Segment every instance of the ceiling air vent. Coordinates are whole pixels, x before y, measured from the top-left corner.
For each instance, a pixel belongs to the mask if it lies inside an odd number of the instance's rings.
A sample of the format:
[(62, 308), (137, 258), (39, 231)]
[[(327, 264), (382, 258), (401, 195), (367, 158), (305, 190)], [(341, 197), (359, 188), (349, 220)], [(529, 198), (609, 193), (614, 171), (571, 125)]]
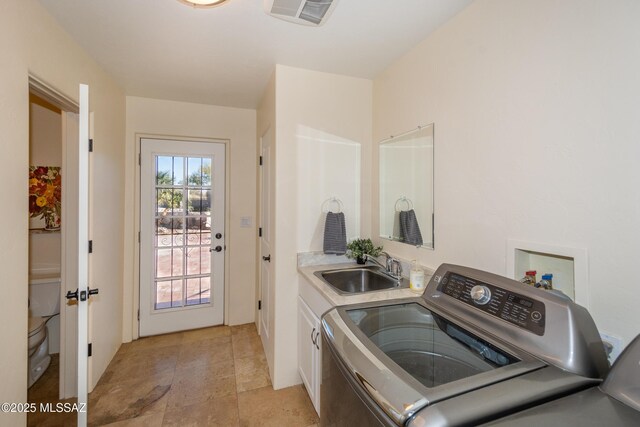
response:
[(338, 0), (264, 0), (265, 11), (270, 15), (288, 21), (304, 25), (317, 26), (324, 24), (337, 4)]

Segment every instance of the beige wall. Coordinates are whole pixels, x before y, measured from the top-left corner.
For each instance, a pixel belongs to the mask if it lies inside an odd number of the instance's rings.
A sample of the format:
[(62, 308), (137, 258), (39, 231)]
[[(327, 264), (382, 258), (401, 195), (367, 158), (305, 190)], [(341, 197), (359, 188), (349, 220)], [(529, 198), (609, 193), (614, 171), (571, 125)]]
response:
[[(313, 129), (316, 135), (320, 133), (333, 140), (348, 141), (360, 144), (361, 164), (361, 194), (362, 206), (370, 206), (369, 177), (371, 172), (372, 81), (318, 72), (277, 65), (276, 70), (275, 94), (276, 122), (276, 153), (275, 238), (277, 245), (272, 253), (275, 264), (275, 303), (273, 307), (275, 334), (273, 384), (276, 389), (301, 382), (297, 370), (297, 354), (295, 342), (297, 335), (297, 251), (314, 249), (313, 244), (306, 248), (298, 248), (299, 224), (312, 225), (318, 223), (317, 215), (310, 219), (299, 215), (298, 184), (298, 153), (301, 136), (309, 136), (300, 129)], [(367, 209), (361, 209), (361, 229), (369, 230), (369, 213)], [(339, 159), (324, 158), (327, 174), (331, 174), (331, 165), (339, 163)]]
[(62, 166), (62, 120), (60, 112), (57, 112), (43, 106), (39, 103), (30, 102), (30, 132), (29, 147), (30, 151), (29, 156), (31, 165), (54, 166)]
[[(138, 306), (138, 288), (135, 258), (138, 251), (136, 201), (137, 148), (136, 134), (219, 139), (229, 140), (230, 159), (229, 170), (229, 235), (226, 240), (229, 271), (229, 312), (226, 318), (231, 325), (254, 322), (255, 286), (255, 248), (257, 232), (255, 215), (256, 207), (256, 176), (257, 162), (255, 146), (256, 124), (256, 111), (252, 110), (133, 97), (127, 97), (127, 119), (126, 182), (125, 191), (127, 216), (124, 232), (126, 237), (124, 283), (124, 341), (137, 337), (138, 326), (133, 315)], [(240, 228), (240, 217), (251, 216), (251, 228)]]
[[(29, 131), (29, 166), (62, 166), (62, 119), (60, 111), (55, 111), (42, 105), (42, 102), (30, 102)], [(33, 265), (37, 266), (45, 264), (49, 266), (56, 266), (60, 269), (61, 255), (61, 233), (29, 233), (29, 263), (31, 271)], [(29, 225), (31, 229), (44, 227), (44, 220), (40, 218), (29, 218)]]
[[(458, 263), (506, 275), (506, 240), (513, 239), (588, 250), (589, 305), (600, 331), (619, 336), (627, 343), (640, 331), (636, 306), (637, 290), (634, 278), (640, 237), (640, 169), (635, 165), (640, 156), (638, 119), (640, 84), (640, 5), (634, 1), (477, 0), (376, 78), (374, 86), (374, 141), (435, 121), (435, 251), (385, 241), (385, 248), (407, 259), (416, 258), (433, 269), (443, 262)], [(377, 206), (374, 202), (373, 234), (378, 235)]]
[[(0, 353), (0, 402), (26, 402), (27, 302), (27, 264), (28, 220), (26, 171), (28, 166), (29, 122), (28, 74), (32, 72), (72, 98), (77, 99), (79, 82), (88, 83), (91, 87), (91, 109), (96, 115), (95, 132), (97, 148), (93, 158), (94, 193), (99, 192), (92, 208), (91, 228), (96, 250), (92, 258), (90, 284), (100, 288), (100, 296), (92, 303), (94, 355), (91, 359), (94, 385), (121, 343), (121, 274), (112, 274), (122, 270), (122, 235), (112, 231), (122, 229), (123, 205), (121, 191), (124, 185), (123, 178), (124, 96), (120, 88), (105, 74), (34, 0), (0, 2), (0, 129), (3, 135), (0, 144), (0, 157), (5, 159), (0, 175), (3, 183), (3, 223), (12, 225), (3, 229), (3, 240), (8, 243), (0, 247), (0, 268), (3, 272), (3, 291), (12, 297), (0, 301), (0, 335), (4, 341)], [(24, 422), (24, 415), (0, 414), (0, 425), (17, 425)]]

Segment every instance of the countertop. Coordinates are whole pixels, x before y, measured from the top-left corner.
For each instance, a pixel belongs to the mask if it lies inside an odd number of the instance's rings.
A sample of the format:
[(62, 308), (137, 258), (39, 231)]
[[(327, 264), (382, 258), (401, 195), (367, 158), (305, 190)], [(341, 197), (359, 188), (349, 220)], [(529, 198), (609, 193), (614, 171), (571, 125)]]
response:
[[(416, 297), (421, 294), (414, 292), (408, 288), (393, 289), (380, 291), (376, 291), (351, 295), (343, 295), (339, 294), (329, 285), (314, 275), (314, 272), (334, 269), (355, 268), (358, 266), (355, 262), (351, 263), (346, 263), (315, 265), (299, 266), (298, 271), (310, 285), (314, 288), (330, 303), (334, 306), (353, 304), (366, 302), (379, 301)], [(433, 273), (425, 268), (425, 285), (429, 281)]]

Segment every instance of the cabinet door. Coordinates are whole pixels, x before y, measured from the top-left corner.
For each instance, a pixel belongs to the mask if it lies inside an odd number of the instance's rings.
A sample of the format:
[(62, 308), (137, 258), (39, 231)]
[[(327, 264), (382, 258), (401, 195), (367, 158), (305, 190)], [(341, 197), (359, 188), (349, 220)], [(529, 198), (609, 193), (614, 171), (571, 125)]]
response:
[(298, 356), (299, 372), (312, 402), (317, 412), (319, 408), (319, 370), (320, 366), (319, 352), (318, 348), (321, 344), (316, 340), (321, 339), (319, 332), (320, 322), (318, 318), (311, 310), (302, 298), (298, 297)]

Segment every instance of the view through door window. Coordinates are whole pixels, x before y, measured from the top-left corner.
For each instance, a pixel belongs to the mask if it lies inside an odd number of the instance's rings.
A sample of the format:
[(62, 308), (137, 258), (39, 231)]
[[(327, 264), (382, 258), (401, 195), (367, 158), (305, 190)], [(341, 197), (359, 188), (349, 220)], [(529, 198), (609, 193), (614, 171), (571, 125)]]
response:
[(155, 310), (162, 309), (207, 304), (211, 302), (211, 223), (212, 157), (163, 156), (158, 154), (155, 158), (156, 179), (155, 183), (156, 205), (154, 254), (155, 270)]

